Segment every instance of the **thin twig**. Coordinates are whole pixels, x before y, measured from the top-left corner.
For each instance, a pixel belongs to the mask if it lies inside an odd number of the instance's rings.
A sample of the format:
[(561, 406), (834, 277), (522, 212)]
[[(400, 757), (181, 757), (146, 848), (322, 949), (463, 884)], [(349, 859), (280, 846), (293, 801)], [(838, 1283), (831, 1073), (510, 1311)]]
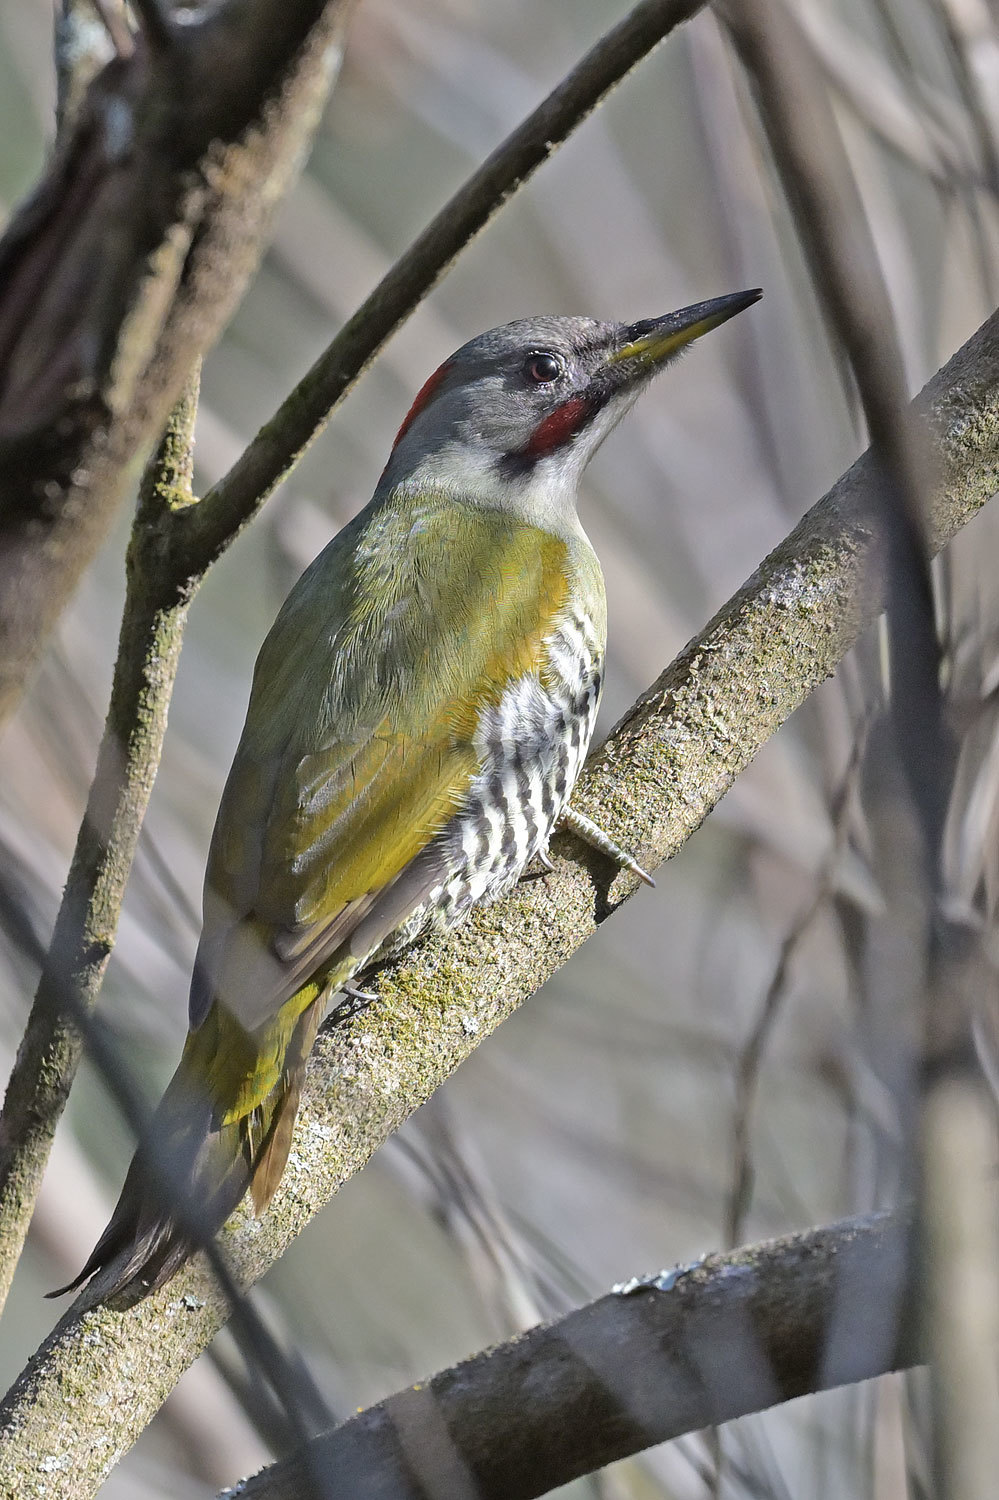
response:
[(795, 0), (794, 13), (822, 71), (838, 97), (879, 141), (948, 194), (959, 187), (976, 191), (986, 185), (981, 161), (973, 152), (961, 128), (965, 118), (949, 99), (942, 99), (909, 72), (900, 78), (898, 61), (895, 68), (825, 7), (807, 0)]
[(735, 1097), (731, 1135), (732, 1179), (725, 1211), (724, 1242), (730, 1247), (739, 1243), (752, 1197), (754, 1177), (751, 1147), (752, 1115), (759, 1083), (763, 1054), (778, 1019), (786, 995), (788, 974), (792, 959), (828, 896), (827, 869), (823, 869), (812, 894), (784, 936), (773, 972), (752, 1028), (739, 1055), (735, 1076)]
[(776, 963), (751, 1031), (738, 1056), (735, 1072), (735, 1099), (732, 1129), (732, 1180), (726, 1208), (724, 1232), (726, 1246), (733, 1247), (740, 1242), (745, 1232), (745, 1219), (751, 1199), (754, 1175), (751, 1154), (752, 1114), (758, 1089), (763, 1055), (779, 1016), (786, 989), (790, 965), (799, 946), (834, 888), (836, 873), (847, 842), (849, 794), (855, 777), (864, 741), (862, 728), (855, 738), (848, 764), (834, 799), (831, 811), (834, 834), (832, 846), (815, 878), (815, 887), (783, 938)]
[[(999, 146), (998, 123), (994, 93), (996, 64), (999, 57), (999, 42), (994, 15), (990, 17), (985, 7), (955, 5), (954, 0), (940, 0), (935, 9), (950, 51), (953, 70), (967, 115), (974, 129), (985, 170), (987, 185), (994, 196), (999, 194)], [(976, 61), (985, 52), (989, 64), (985, 79), (980, 78)]]

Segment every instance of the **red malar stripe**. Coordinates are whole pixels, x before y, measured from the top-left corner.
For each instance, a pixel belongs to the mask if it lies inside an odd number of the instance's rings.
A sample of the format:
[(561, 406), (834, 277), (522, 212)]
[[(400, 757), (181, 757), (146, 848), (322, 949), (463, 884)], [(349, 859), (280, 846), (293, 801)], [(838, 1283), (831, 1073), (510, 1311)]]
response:
[(425, 382), (418, 392), (397, 433), (393, 445), (393, 449), (408, 431), (416, 417), (425, 406), (432, 395), (444, 378), (450, 366), (451, 360), (443, 363)]
[(524, 452), (533, 456), (539, 456), (552, 451), (570, 440), (585, 423), (591, 413), (591, 405), (585, 396), (574, 396), (559, 406), (536, 427), (527, 444)]

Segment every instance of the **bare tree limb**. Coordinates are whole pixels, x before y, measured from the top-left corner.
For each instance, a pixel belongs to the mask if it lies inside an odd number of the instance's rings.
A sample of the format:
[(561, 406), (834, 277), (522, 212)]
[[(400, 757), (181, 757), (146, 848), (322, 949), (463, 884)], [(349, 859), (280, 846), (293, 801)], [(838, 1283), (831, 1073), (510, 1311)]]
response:
[(300, 161), (327, 97), (351, 0), (256, 0), (252, 3), (208, 8), (172, 33), (169, 48), (153, 48), (141, 35), (129, 57), (115, 56), (93, 81), (69, 121), (44, 179), (13, 219), (0, 246), (0, 719), (14, 708), (29, 670), (64, 604), (106, 532), (134, 461), (157, 437), (193, 363), (214, 342), (258, 260), (273, 208)]
[[(329, 1500), (528, 1500), (650, 1446), (814, 1392), (863, 1380), (915, 1363), (919, 1357), (908, 1293), (911, 1217), (884, 1213), (776, 1239), (635, 1281), (553, 1323), (541, 1326), (376, 1404), (308, 1445), (308, 1450), (276, 1463), (224, 1493), (220, 1500), (295, 1500), (308, 1493), (308, 1475), (323, 1474)], [(886, 1302), (891, 1309), (889, 1338), (871, 1338), (869, 1314), (876, 1311), (879, 1327)]]
[(127, 562), (128, 582), (110, 703), (93, 782), (56, 924), (48, 960), (9, 1081), (0, 1122), (0, 1308), (4, 1303), (21, 1252), (52, 1141), (82, 1051), (80, 1035), (62, 1004), (63, 991), (71, 984), (84, 1007), (94, 1004), (114, 944), (124, 889), (159, 762), (190, 597), (188, 591), (162, 585), (159, 563), (172, 515), (193, 503), (193, 434), (199, 382), (195, 374), (173, 410), (162, 441), (143, 478)]
[[(579, 792), (580, 805), (654, 864), (671, 855), (697, 827), (762, 744), (828, 674), (884, 603), (883, 581), (872, 568), (871, 494), (878, 475), (866, 454), (812, 510), (626, 716), (588, 765)], [(528, 882), (502, 903), (475, 913), (465, 928), (422, 945), (379, 976), (380, 1004), (321, 1035), (310, 1065), (300, 1122), (284, 1182), (267, 1216), (256, 1222), (242, 1209), (222, 1235), (241, 1283), (254, 1282), (368, 1156), (522, 1000), (548, 978), (635, 887), (634, 876), (611, 876), (600, 857), (564, 835), (555, 840), (556, 871), (544, 881)], [(0, 1483), (25, 1499), (83, 1500), (132, 1442), (172, 1385), (225, 1319), (227, 1307), (202, 1259), (196, 1258), (167, 1286), (132, 1309), (100, 1305), (100, 1282), (70, 1310), (10, 1391), (0, 1411)], [(930, 543), (939, 550), (999, 487), (999, 321), (996, 314), (927, 386), (918, 404), (930, 427), (936, 455)], [(38, 1463), (55, 1453), (65, 1469), (39, 1474)]]

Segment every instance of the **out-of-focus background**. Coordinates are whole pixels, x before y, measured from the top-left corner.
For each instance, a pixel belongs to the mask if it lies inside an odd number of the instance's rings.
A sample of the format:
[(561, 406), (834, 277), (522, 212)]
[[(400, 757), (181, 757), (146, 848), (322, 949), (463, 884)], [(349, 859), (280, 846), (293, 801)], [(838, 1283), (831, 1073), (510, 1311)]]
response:
[[(307, 1362), (335, 1410), (343, 1414), (633, 1274), (894, 1200), (902, 1142), (905, 1082), (897, 1077), (877, 837), (860, 733), (880, 689), (877, 630), (764, 751), (686, 848), (392, 1140), (295, 1244), (258, 1292), (277, 1331)], [(483, 328), (538, 311), (633, 319), (757, 284), (764, 302), (698, 346), (654, 387), (589, 468), (581, 510), (608, 579), (610, 647), (605, 730), (863, 447), (850, 391), (827, 338), (751, 104), (719, 25), (704, 13), (651, 57), (508, 206), (386, 350), (286, 487), (211, 575), (192, 611), (164, 757), (102, 1002), (154, 1099), (176, 1063), (184, 1032), (203, 865), (218, 798), (241, 725), (255, 652), (285, 593), (308, 559), (368, 498), (413, 391), (450, 350)], [(215, 480), (443, 199), (627, 6), (586, 0), (361, 0), (339, 82), (306, 173), (284, 206), (262, 271), (204, 371), (197, 453), (199, 486)], [(999, 47), (982, 0), (793, 0), (827, 80), (883, 262), (914, 392), (996, 305)], [(918, 1379), (893, 1377), (804, 1402), (654, 1451), (562, 1492), (607, 1500), (697, 1500), (701, 1496), (901, 1497), (925, 1480)], [(0, 742), (0, 837), (44, 932), (54, 915), (94, 762), (116, 646), (127, 513), (75, 599), (18, 718)], [(999, 586), (997, 517), (985, 510), (939, 568), (951, 687), (967, 739), (949, 846), (962, 896), (990, 919), (995, 882), (992, 748)], [(0, 1381), (5, 1387), (60, 1312), (41, 1293), (78, 1270), (115, 1199), (132, 1146), (95, 1075), (83, 1070), (63, 1124), (0, 1338)], [(222, 1334), (102, 1492), (115, 1500), (204, 1497), (267, 1460), (270, 1418), (263, 1392)], [(52, 0), (0, 0), (0, 213), (30, 187), (53, 137)], [(0, 955), (0, 1074), (10, 1065), (34, 980), (11, 954)]]

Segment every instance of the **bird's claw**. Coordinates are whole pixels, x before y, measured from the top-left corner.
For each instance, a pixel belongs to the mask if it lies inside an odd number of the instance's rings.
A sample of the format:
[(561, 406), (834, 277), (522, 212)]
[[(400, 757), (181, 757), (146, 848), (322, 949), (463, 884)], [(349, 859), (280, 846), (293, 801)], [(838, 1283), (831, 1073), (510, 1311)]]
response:
[(560, 824), (577, 835), (584, 842), (601, 852), (621, 868), (630, 871), (651, 888), (655, 888), (655, 880), (638, 863), (634, 858), (587, 816), (568, 806), (563, 809), (559, 819)]

